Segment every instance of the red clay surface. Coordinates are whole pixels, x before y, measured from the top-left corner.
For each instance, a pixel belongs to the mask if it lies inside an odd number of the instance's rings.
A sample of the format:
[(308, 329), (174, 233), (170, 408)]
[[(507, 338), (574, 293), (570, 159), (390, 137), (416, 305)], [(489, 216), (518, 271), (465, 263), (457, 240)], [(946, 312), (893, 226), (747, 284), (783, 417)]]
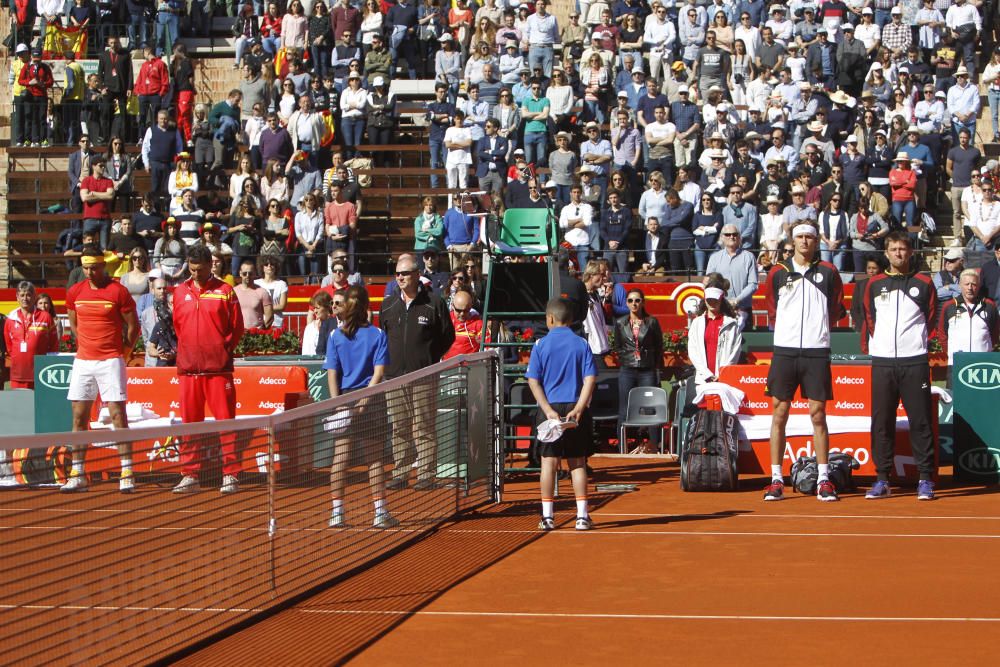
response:
[(762, 503), (763, 479), (744, 480), (744, 491), (730, 494), (685, 494), (678, 489), (676, 464), (661, 460), (596, 458), (596, 481), (637, 483), (635, 493), (592, 495), (596, 531), (574, 532), (572, 500), (557, 504), (558, 531), (543, 535), (537, 532), (537, 481), (527, 475), (508, 485), (504, 504), (451, 524), (350, 579), (180, 661), (184, 665), (397, 665), (514, 664), (754, 664), (774, 660), (822, 665), (859, 663), (988, 664), (995, 659), (995, 639), (1000, 633), (1000, 580), (994, 573), (1000, 558), (1000, 513), (991, 489), (946, 487), (933, 503), (918, 503), (911, 489), (883, 501), (866, 501), (858, 494), (828, 505), (797, 494), (780, 503)]

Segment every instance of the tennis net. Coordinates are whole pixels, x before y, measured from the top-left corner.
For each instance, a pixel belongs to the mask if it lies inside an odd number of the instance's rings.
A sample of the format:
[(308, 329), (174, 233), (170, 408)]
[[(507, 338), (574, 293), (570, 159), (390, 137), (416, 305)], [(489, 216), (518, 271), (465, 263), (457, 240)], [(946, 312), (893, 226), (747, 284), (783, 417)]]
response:
[[(0, 664), (139, 664), (167, 660), (326, 585), (342, 579), (403, 548), (471, 508), (501, 499), (499, 357), (493, 352), (458, 357), (404, 377), (334, 399), (265, 416), (195, 424), (166, 424), (126, 430), (0, 438), (0, 446), (18, 484), (0, 492), (0, 576), (5, 582), (0, 601)], [(199, 493), (171, 493), (181, 476), (181, 454), (194, 448), (204, 453)], [(86, 446), (87, 493), (62, 493), (57, 485), (68, 476), (70, 448)], [(223, 495), (219, 452), (235, 439), (240, 458), (239, 492)], [(131, 443), (135, 489), (130, 495), (119, 492), (120, 457), (115, 445)]]

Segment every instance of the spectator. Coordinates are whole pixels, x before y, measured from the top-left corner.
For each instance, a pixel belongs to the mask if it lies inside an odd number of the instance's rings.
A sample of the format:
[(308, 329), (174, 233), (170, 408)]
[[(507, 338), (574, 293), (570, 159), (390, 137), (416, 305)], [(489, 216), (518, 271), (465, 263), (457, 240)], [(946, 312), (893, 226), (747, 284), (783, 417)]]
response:
[[(960, 285), (960, 277), (964, 269), (964, 251), (960, 248), (950, 248), (943, 257), (943, 268), (932, 275), (932, 281), (936, 291), (939, 308), (943, 309), (949, 301), (960, 298), (962, 294), (962, 289)], [(976, 291), (978, 291), (978, 273), (977, 280)]]
[[(547, 151), (547, 130), (546, 121), (549, 117), (550, 101), (542, 95), (542, 88), (541, 81), (536, 78), (531, 81), (530, 88), (530, 94), (522, 104), (521, 117), (527, 120), (524, 129), (524, 143), (525, 157), (528, 163), (535, 164), (544, 164)], [(553, 16), (552, 23), (556, 21)]]
[(966, 128), (962, 128), (958, 133), (958, 145), (951, 148), (947, 153), (946, 172), (951, 181), (950, 186), (950, 197), (953, 209), (954, 240), (951, 245), (958, 247), (962, 245), (963, 234), (962, 195), (970, 186), (975, 173), (982, 159), (982, 155), (978, 148), (971, 146), (971, 132)]
[(34, 389), (34, 355), (43, 355), (59, 351), (59, 339), (55, 322), (51, 313), (37, 308), (37, 297), (34, 284), (22, 280), (17, 286), (16, 295), (18, 306), (5, 318), (3, 335), (5, 345), (10, 361), (10, 389)]
[(183, 151), (183, 144), (180, 131), (169, 128), (169, 115), (167, 111), (161, 109), (157, 114), (157, 124), (147, 129), (142, 144), (141, 152), (143, 164), (149, 169), (151, 180), (150, 191), (155, 194), (163, 194), (168, 192), (167, 187), (171, 164), (177, 155)]
[(22, 130), (21, 135), (34, 146), (48, 146), (49, 142), (43, 136), (43, 121), (45, 116), (48, 100), (48, 89), (53, 87), (54, 81), (51, 69), (48, 64), (43, 62), (41, 48), (37, 47), (31, 51), (31, 61), (19, 68), (17, 84), (23, 87), (22, 102), (20, 120)]
[(696, 271), (699, 275), (704, 274), (710, 254), (717, 249), (720, 230), (723, 224), (721, 215), (716, 204), (715, 198), (709, 193), (705, 192), (700, 195), (699, 204), (694, 213), (692, 220), (692, 233), (695, 238), (694, 258)]
[(670, 270), (675, 273), (682, 272), (688, 275), (692, 268), (691, 250), (694, 244), (694, 237), (692, 233), (693, 215), (693, 206), (688, 202), (682, 200), (676, 190), (669, 189), (666, 196), (666, 204), (661, 221), (661, 227), (668, 239)]
[(295, 231), (301, 250), (298, 260), (300, 275), (307, 277), (307, 283), (311, 283), (321, 272), (320, 265), (324, 235), (323, 213), (319, 208), (319, 203), (316, 196), (311, 192), (306, 192), (301, 199), (302, 205), (295, 217)]
[(451, 269), (455, 270), (461, 267), (462, 258), (468, 253), (473, 251), (474, 247), (480, 242), (478, 219), (468, 215), (463, 210), (466, 199), (462, 196), (452, 197), (452, 205), (445, 214), (442, 221), (444, 229), (443, 243), (448, 254)]
[(171, 286), (175, 285), (182, 280), (186, 269), (185, 259), (188, 244), (179, 236), (179, 225), (173, 217), (165, 219), (162, 224), (163, 234), (156, 242), (153, 254), (153, 266), (160, 270), (162, 277)]
[(245, 326), (249, 328), (269, 328), (273, 320), (273, 314), (271, 298), (269, 292), (256, 284), (256, 267), (252, 259), (244, 259), (239, 268), (240, 282), (235, 286), (234, 290), (240, 305)]
[(366, 90), (361, 88), (361, 76), (353, 73), (348, 78), (348, 87), (343, 91), (340, 101), (342, 116), (342, 127), (345, 157), (358, 157), (357, 147), (360, 145), (365, 125), (365, 112), (368, 94)]
[(608, 206), (601, 212), (600, 225), (600, 235), (603, 258), (614, 265), (617, 274), (623, 281), (627, 268), (628, 250), (626, 246), (627, 237), (632, 227), (632, 210), (622, 204), (620, 194), (616, 191), (610, 191), (607, 196)]
[(101, 248), (107, 248), (110, 239), (111, 219), (110, 202), (114, 199), (116, 190), (114, 181), (105, 176), (106, 160), (98, 155), (91, 160), (92, 175), (82, 178), (80, 185), (80, 194), (83, 205), (83, 232), (95, 232), (99, 234)]
[(729, 300), (736, 312), (741, 331), (752, 325), (752, 299), (758, 284), (756, 261), (749, 251), (740, 247), (740, 231), (736, 225), (728, 223), (722, 227), (721, 234), (723, 248), (709, 256), (706, 273), (719, 273), (730, 283)]
[[(368, 93), (366, 106), (367, 112), (367, 127), (369, 143), (373, 145), (387, 145), (391, 143), (395, 130), (397, 121), (396, 98), (394, 94), (388, 91), (386, 80), (382, 76), (377, 76), (372, 79), (372, 90)], [(375, 152), (374, 161), (375, 166), (382, 167), (388, 166), (390, 156), (387, 151)]]
[(283, 317), (283, 312), (287, 305), (288, 299), (288, 284), (280, 278), (281, 261), (278, 257), (262, 255), (257, 261), (259, 278), (255, 279), (254, 284), (267, 292), (271, 303), (272, 319), (271, 326), (275, 329), (282, 329), (284, 324)]
[(976, 120), (980, 109), (980, 96), (977, 87), (970, 83), (969, 70), (964, 66), (959, 66), (955, 73), (958, 83), (949, 89), (947, 95), (947, 109), (951, 119), (953, 135), (957, 135), (961, 129), (968, 129), (970, 133), (970, 141), (975, 131)]
[(898, 225), (903, 225), (905, 220), (905, 226), (911, 227), (920, 224), (916, 219), (916, 203), (917, 173), (911, 169), (910, 157), (906, 151), (900, 151), (897, 155), (895, 161), (896, 166), (889, 173), (889, 180), (892, 193), (892, 216)]
[(888, 203), (882, 195), (873, 192), (872, 187), (869, 183), (862, 183), (859, 187), (859, 196), (857, 212), (851, 217), (849, 230), (850, 232), (854, 271), (859, 274), (861, 269), (867, 265), (866, 258), (880, 251), (882, 247), (882, 239), (889, 233), (890, 229), (885, 217), (888, 211)]
[(850, 237), (848, 229), (848, 216), (841, 207), (844, 196), (840, 193), (835, 193), (830, 198), (824, 211), (819, 214), (817, 223), (820, 237), (821, 261), (830, 262), (840, 271), (844, 271), (844, 260), (847, 255), (846, 248), (850, 247)]
[[(727, 205), (722, 208), (723, 224), (736, 226), (739, 232), (741, 248), (748, 249), (756, 247), (758, 230), (758, 222), (759, 218), (757, 210), (753, 205), (745, 201), (743, 188), (737, 184), (733, 184), (729, 190), (729, 197)], [(737, 284), (730, 278), (735, 290)]]
[(445, 161), (448, 187), (452, 189), (458, 188), (465, 189), (468, 183), (468, 170), (472, 163), (472, 157), (471, 153), (472, 139), (470, 130), (463, 125), (467, 114), (461, 111), (456, 111), (452, 119), (453, 125), (446, 130), (443, 139), (444, 147), (448, 150)]
[[(383, 300), (379, 318), (380, 325), (387, 334), (390, 364), (387, 369), (389, 380), (437, 362), (453, 343), (455, 332), (443, 301), (420, 285), (417, 265), (414, 257), (401, 258), (396, 267), (396, 279), (401, 292)], [(390, 489), (406, 488), (413, 463), (417, 462), (417, 480), (414, 490), (429, 490), (436, 487), (436, 465), (435, 442), (432, 436), (436, 401), (431, 385), (419, 382), (389, 394), (389, 414), (393, 427), (393, 457), (395, 465)], [(424, 325), (415, 327), (418, 318)]]
[[(582, 200), (582, 191), (578, 183), (570, 186), (569, 203), (562, 207), (559, 218), (559, 226), (564, 232), (564, 240), (572, 246), (576, 252), (577, 261), (580, 266), (585, 266), (589, 258), (592, 244), (596, 241), (595, 234), (598, 230), (594, 225), (594, 211), (590, 205)], [(602, 239), (608, 247), (606, 239), (602, 235)]]
[(442, 217), (437, 213), (435, 200), (431, 197), (423, 197), (423, 212), (415, 218), (414, 224), (415, 232), (414, 249), (419, 252), (429, 248), (439, 251), (444, 250), (443, 240), (445, 232)]
[(231, 89), (228, 94), (226, 99), (214, 105), (209, 114), (208, 120), (213, 132), (213, 146), (215, 153), (212, 169), (217, 169), (231, 162), (231, 157), (235, 149), (237, 140), (240, 130), (240, 109), (242, 94), (239, 89)]
[(741, 355), (742, 335), (738, 315), (726, 296), (729, 288), (727, 279), (718, 274), (708, 277), (704, 291), (704, 299), (699, 303), (696, 315), (691, 321), (688, 333), (688, 355), (695, 370), (694, 378), (696, 385), (717, 381), (723, 368), (738, 363)]
[(660, 387), (659, 373), (663, 363), (663, 335), (658, 320), (647, 313), (645, 306), (645, 296), (642, 290), (634, 288), (628, 291), (626, 298), (628, 314), (616, 319), (614, 325), (614, 351), (617, 355), (620, 367), (618, 389), (619, 423), (624, 422), (630, 391), (636, 387)]

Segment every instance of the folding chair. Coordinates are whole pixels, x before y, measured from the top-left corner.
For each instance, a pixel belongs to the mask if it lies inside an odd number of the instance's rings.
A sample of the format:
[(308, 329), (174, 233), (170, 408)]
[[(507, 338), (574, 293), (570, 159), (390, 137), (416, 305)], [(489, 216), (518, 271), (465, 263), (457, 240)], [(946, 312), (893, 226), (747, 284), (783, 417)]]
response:
[(620, 453), (625, 453), (626, 430), (630, 427), (648, 427), (661, 428), (669, 422), (669, 418), (667, 414), (667, 394), (661, 387), (636, 387), (630, 390), (627, 401), (626, 418), (620, 425), (619, 438)]

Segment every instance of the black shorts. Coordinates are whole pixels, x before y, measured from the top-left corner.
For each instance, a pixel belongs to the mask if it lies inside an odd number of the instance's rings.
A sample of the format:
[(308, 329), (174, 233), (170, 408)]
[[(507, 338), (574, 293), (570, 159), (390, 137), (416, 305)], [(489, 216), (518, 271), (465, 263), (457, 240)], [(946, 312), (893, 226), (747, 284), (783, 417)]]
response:
[[(592, 419), (589, 410), (584, 411), (576, 428), (565, 430), (560, 438), (554, 442), (546, 443), (536, 440), (537, 452), (540, 457), (575, 458), (583, 458), (588, 457), (592, 449), (593, 431)], [(575, 403), (552, 403), (552, 408), (561, 416), (565, 417), (575, 407)], [(540, 409), (536, 411), (536, 427), (547, 419), (544, 413)]]
[(794, 356), (774, 354), (767, 379), (767, 394), (780, 401), (793, 401), (796, 389), (801, 388), (802, 398), (820, 401), (828, 401), (833, 399), (831, 364), (829, 355), (812, 357), (808, 356)]

